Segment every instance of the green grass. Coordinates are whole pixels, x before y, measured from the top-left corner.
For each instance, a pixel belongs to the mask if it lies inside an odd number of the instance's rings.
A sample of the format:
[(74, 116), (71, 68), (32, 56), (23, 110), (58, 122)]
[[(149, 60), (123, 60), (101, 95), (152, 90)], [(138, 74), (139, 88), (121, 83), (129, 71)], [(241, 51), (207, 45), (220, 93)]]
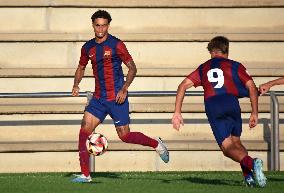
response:
[(265, 188), (248, 188), (243, 183), (241, 172), (116, 172), (100, 172), (92, 174), (93, 182), (88, 184), (77, 184), (70, 181), (73, 177), (71, 173), (33, 173), (11, 174), (0, 174), (0, 192), (3, 193), (81, 193), (163, 193), (176, 193), (191, 192), (198, 193), (205, 192), (228, 193), (252, 192), (259, 193), (263, 192), (276, 193), (284, 192), (284, 172), (265, 172), (269, 182)]

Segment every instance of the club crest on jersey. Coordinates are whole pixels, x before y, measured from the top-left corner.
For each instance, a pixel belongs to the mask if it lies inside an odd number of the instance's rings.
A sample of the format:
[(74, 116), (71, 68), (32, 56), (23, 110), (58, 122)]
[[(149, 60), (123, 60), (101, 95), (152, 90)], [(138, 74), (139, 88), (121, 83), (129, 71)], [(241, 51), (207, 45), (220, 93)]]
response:
[(111, 55), (111, 51), (110, 50), (106, 50), (105, 52), (104, 50), (104, 58), (109, 58)]

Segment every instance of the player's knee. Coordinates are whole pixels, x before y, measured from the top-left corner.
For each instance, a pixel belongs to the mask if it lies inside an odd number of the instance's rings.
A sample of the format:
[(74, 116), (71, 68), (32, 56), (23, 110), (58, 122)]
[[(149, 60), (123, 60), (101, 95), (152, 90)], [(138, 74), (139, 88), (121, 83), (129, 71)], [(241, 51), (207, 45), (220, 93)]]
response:
[(225, 148), (221, 146), (221, 148), (223, 155), (227, 157), (227, 152)]
[(236, 142), (235, 147), (239, 150), (244, 151), (244, 149), (242, 145), (237, 143)]
[(91, 127), (91, 124), (89, 124), (85, 121), (83, 120), (81, 124), (81, 129), (87, 132), (93, 133), (91, 132), (95, 129)]
[(229, 155), (227, 151), (225, 150), (222, 151), (224, 156), (227, 157), (229, 157)]
[(87, 124), (86, 120), (84, 118), (81, 123), (81, 128), (86, 128)]
[(228, 157), (229, 156), (229, 152), (232, 148), (231, 145), (227, 144), (225, 145), (221, 145), (221, 149), (223, 153), (224, 156)]

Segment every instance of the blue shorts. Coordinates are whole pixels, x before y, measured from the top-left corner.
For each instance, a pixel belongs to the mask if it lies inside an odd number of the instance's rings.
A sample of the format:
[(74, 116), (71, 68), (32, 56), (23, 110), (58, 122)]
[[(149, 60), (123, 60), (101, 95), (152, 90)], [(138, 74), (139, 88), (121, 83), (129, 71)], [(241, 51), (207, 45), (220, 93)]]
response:
[(239, 103), (238, 98), (232, 95), (227, 94), (225, 95), (219, 95), (208, 98), (205, 102), (205, 106), (206, 114), (216, 140), (219, 146), (220, 146), (225, 139), (231, 135), (234, 136), (240, 137), (242, 132), (242, 126), (241, 111)]
[(99, 119), (101, 123), (104, 121), (105, 117), (109, 114), (110, 116), (113, 120), (115, 126), (122, 126), (127, 125), (130, 123), (129, 110), (129, 105), (128, 98), (125, 99), (124, 103), (120, 104), (119, 104), (114, 101), (108, 101), (104, 99), (98, 99), (93, 97), (90, 101), (88, 105), (84, 110), (90, 113)]

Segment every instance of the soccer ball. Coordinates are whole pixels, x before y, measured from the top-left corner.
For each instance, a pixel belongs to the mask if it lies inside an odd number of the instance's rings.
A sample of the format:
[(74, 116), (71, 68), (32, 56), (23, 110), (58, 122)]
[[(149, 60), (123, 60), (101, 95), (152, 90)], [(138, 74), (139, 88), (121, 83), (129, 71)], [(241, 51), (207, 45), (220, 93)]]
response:
[(106, 149), (107, 151), (108, 143), (106, 137), (99, 133), (92, 133), (88, 138), (86, 142), (87, 149), (89, 153), (94, 155), (95, 156), (99, 156), (105, 153)]

